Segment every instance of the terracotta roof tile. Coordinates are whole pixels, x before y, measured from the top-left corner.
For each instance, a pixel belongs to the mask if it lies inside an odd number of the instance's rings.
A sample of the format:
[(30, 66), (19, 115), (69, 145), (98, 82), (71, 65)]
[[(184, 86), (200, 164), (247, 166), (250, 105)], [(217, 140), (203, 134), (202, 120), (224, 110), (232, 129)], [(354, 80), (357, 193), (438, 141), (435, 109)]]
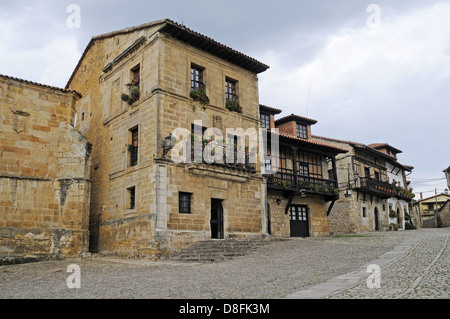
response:
[(329, 150), (331, 150), (337, 153), (346, 153), (349, 151), (342, 148), (334, 146), (333, 145), (313, 140), (309, 140), (303, 139), (290, 135), (285, 134), (280, 132), (278, 133), (270, 132), (270, 133), (279, 135), (279, 136), (290, 139), (296, 142), (300, 142), (303, 144), (325, 148)]
[(282, 113), (282, 110), (278, 109), (268, 106), (260, 104), (260, 109), (262, 109), (272, 114), (278, 114)]
[(66, 86), (68, 88), (81, 64), (82, 61), (91, 47), (96, 41), (114, 36), (133, 32), (160, 25), (162, 27), (157, 31), (171, 32), (184, 39), (187, 42), (192, 41), (194, 46), (203, 46), (202, 49), (224, 59), (231, 59), (230, 62), (237, 64), (242, 67), (253, 71), (257, 73), (263, 72), (270, 67), (242, 53), (232, 49), (210, 38), (188, 28), (183, 25), (168, 19), (163, 19), (152, 22), (107, 33), (92, 37), (92, 38), (84, 51)]
[(282, 124), (292, 121), (306, 122), (309, 124), (315, 124), (318, 122), (315, 120), (311, 119), (297, 115), (293, 114), (292, 114), (276, 120), (275, 123), (279, 125)]

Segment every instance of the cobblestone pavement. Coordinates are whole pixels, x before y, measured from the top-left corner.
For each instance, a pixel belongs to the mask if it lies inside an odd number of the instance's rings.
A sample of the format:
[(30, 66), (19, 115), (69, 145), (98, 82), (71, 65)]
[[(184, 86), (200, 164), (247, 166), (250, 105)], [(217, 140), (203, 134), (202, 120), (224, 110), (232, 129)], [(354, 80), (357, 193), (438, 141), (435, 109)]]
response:
[(429, 231), (421, 233), (416, 244), (403, 256), (395, 262), (381, 269), (380, 288), (368, 288), (367, 280), (360, 282), (356, 285), (350, 288), (330, 295), (328, 298), (343, 298), (360, 299), (364, 298), (377, 299), (450, 299), (450, 245), (449, 241), (450, 233), (450, 228), (441, 230)]
[[(444, 229), (370, 233), (354, 236), (295, 239), (280, 241), (262, 247), (252, 254), (224, 262), (208, 264), (183, 264), (171, 262), (153, 262), (142, 260), (126, 260), (96, 256), (86, 259), (44, 262), (0, 267), (0, 299), (131, 299), (135, 298), (158, 299), (273, 299), (302, 297), (302, 292), (314, 291), (314, 287), (325, 285), (327, 293), (319, 298), (450, 298), (449, 245), (450, 228)], [(379, 263), (381, 268), (381, 288), (368, 289), (366, 281), (370, 274), (365, 271), (363, 276), (360, 269), (372, 261)], [(71, 263), (80, 266), (81, 287), (77, 289), (68, 289), (67, 280), (71, 274), (66, 270)], [(344, 279), (347, 285), (340, 286)], [(314, 298), (314, 293), (305, 296)]]

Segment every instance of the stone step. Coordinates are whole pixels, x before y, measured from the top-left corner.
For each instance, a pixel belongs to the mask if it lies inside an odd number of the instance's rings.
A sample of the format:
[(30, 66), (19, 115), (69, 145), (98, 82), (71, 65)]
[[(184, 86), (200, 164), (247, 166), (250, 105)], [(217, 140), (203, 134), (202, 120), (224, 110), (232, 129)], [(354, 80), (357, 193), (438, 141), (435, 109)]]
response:
[(182, 262), (215, 262), (228, 260), (237, 257), (246, 255), (252, 253), (260, 247), (271, 243), (267, 240), (232, 240), (209, 240), (201, 241), (189, 247), (181, 249), (181, 251), (169, 257), (170, 260)]

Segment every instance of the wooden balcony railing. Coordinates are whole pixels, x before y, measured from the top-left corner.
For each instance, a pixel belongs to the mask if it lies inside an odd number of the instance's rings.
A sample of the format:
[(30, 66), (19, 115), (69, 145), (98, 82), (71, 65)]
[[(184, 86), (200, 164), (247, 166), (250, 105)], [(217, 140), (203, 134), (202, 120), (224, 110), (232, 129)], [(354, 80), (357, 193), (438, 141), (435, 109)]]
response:
[(366, 193), (382, 198), (386, 198), (395, 197), (409, 201), (414, 197), (414, 194), (407, 190), (400, 187), (397, 187), (387, 182), (382, 181), (374, 179), (367, 177), (360, 177), (360, 185), (359, 190)]
[(317, 178), (306, 176), (292, 174), (290, 173), (279, 172), (268, 176), (267, 181), (269, 188), (273, 189), (286, 190), (300, 191), (304, 190), (307, 194), (317, 194), (330, 196), (337, 197), (339, 194), (338, 187), (336, 181)]

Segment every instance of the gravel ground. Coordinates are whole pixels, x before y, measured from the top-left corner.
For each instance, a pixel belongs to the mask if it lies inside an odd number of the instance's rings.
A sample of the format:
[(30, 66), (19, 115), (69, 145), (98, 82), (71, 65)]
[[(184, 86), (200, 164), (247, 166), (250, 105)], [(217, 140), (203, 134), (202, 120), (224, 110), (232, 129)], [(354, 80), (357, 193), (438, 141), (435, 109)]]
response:
[[(368, 233), (362, 235), (345, 237), (292, 239), (274, 242), (260, 248), (254, 253), (223, 262), (208, 264), (183, 264), (171, 262), (151, 262), (143, 260), (124, 260), (94, 256), (88, 259), (44, 262), (0, 267), (0, 299), (188, 299), (269, 299), (282, 298), (291, 293), (310, 287), (351, 271), (389, 251), (411, 236), (423, 236), (423, 230), (409, 231)], [(67, 267), (72, 264), (79, 265), (81, 272), (81, 287), (77, 289), (69, 289), (66, 282), (71, 273), (67, 273)]]

